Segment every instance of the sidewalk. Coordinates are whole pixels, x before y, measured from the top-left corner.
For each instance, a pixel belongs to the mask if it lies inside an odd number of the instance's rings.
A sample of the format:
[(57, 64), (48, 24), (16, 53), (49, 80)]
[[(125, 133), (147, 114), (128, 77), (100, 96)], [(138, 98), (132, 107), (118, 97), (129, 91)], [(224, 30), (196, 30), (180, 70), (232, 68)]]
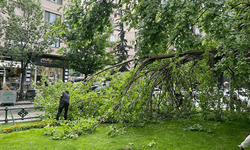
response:
[(18, 101), (13, 104), (15, 105), (11, 104), (2, 104), (1, 103), (0, 108), (8, 107), (9, 108), (15, 107), (13, 108), (20, 107), (34, 107), (34, 106), (33, 102), (25, 100), (23, 101)]
[[(17, 119), (22, 117), (17, 114), (23, 109), (29, 113), (23, 118), (35, 117), (39, 115), (44, 115), (44, 110), (36, 110), (33, 108), (29, 108), (34, 106), (33, 102), (29, 101), (17, 101), (14, 105), (12, 104), (1, 104), (0, 107), (0, 120), (4, 120), (5, 119), (6, 111), (1, 109), (10, 108), (18, 108), (16, 109), (11, 110), (14, 118)], [(30, 118), (32, 119), (16, 120), (14, 121), (16, 122), (24, 122), (36, 120), (41, 120), (38, 118)], [(9, 120), (8, 123), (12, 123), (13, 121), (9, 119), (12, 119), (12, 118), (10, 110), (8, 110), (7, 115), (7, 117)], [(0, 121), (0, 124), (6, 123), (4, 121)]]

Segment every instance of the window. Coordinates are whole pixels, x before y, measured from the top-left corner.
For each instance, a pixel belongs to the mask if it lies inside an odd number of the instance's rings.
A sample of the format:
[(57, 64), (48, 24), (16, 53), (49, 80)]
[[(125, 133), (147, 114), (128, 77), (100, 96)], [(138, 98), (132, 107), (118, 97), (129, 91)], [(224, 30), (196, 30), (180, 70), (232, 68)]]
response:
[(110, 35), (110, 41), (116, 41), (116, 36), (114, 35)]
[(62, 0), (49, 0), (55, 3), (62, 4)]
[(167, 0), (161, 0), (161, 4), (165, 4)]
[[(57, 38), (57, 41), (49, 46), (53, 47), (57, 47), (56, 48), (60, 47), (60, 38)], [(50, 40), (49, 36), (47, 40), (50, 41)]]
[(117, 27), (118, 27), (116, 23), (113, 23), (112, 25), (115, 30)]
[(123, 28), (126, 28), (126, 22), (123, 22)]
[(60, 39), (58, 37), (57, 40), (54, 44), (50, 45), (52, 47), (56, 47), (56, 48), (60, 47)]
[(114, 15), (112, 14), (111, 13), (110, 18), (113, 22), (114, 18)]
[(200, 35), (200, 31), (196, 26), (195, 28), (195, 34), (196, 34)]
[(58, 47), (56, 48), (60, 47), (60, 40), (61, 39), (57, 38), (57, 42), (55, 42), (55, 43), (50, 46), (52, 47)]
[(114, 13), (114, 18), (120, 17), (121, 13), (122, 12), (117, 11), (115, 12)]
[[(46, 11), (45, 12), (45, 21), (47, 21), (51, 23), (55, 22), (58, 17), (60, 17), (60, 15), (57, 15), (57, 14)], [(56, 48), (60, 47), (60, 40), (61, 39), (57, 38), (57, 42), (56, 42), (53, 44), (49, 46), (53, 47), (58, 47)]]
[(77, 6), (83, 6), (84, 2), (83, 0), (76, 0), (76, 2), (75, 2)]
[(55, 18), (59, 17), (61, 16), (47, 11), (45, 11), (45, 21), (47, 21), (51, 23), (52, 23), (57, 19)]
[(8, 41), (11, 47), (12, 46), (17, 45), (21, 46), (25, 46), (26, 42), (19, 42), (12, 40), (8, 40)]

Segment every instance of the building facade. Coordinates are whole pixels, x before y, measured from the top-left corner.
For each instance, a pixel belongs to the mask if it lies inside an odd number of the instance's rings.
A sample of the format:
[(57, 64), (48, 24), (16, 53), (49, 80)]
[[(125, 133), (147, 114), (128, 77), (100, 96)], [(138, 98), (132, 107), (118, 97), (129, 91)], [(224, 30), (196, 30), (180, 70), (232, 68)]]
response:
[[(62, 47), (65, 46), (64, 43), (60, 43), (59, 37), (57, 42), (51, 45), (54, 51), (52, 53), (48, 54), (38, 57), (35, 58), (34, 61), (36, 64), (36, 70), (33, 74), (37, 84), (41, 84), (40, 81), (43, 75), (47, 76), (48, 82), (53, 83), (60, 79), (61, 80), (65, 82), (69, 81), (68, 80), (68, 69), (60, 66), (56, 63), (62, 58), (55, 52), (58, 50)], [(59, 8), (68, 3), (66, 2), (68, 1), (60, 0), (42, 0), (41, 3), (44, 10), (44, 20), (49, 22), (52, 23), (56, 20), (56, 18), (61, 16), (63, 12), (62, 13), (62, 9), (58, 11)]]
[[(25, 84), (27, 89), (29, 88), (28, 85), (30, 85), (32, 80), (39, 85), (44, 84), (41, 81), (42, 76), (46, 76), (49, 83), (53, 83), (58, 82), (56, 81), (61, 80), (67, 82), (69, 78), (69, 69), (65, 68), (58, 65), (57, 62), (61, 60), (61, 56), (55, 52), (65, 45), (64, 43), (60, 43), (60, 39), (58, 37), (58, 41), (50, 46), (53, 48), (53, 52), (49, 54), (45, 54), (41, 56), (35, 58), (31, 61), (36, 64), (34, 69), (30, 69), (32, 68), (27, 68), (26, 76), (26, 80)], [(21, 72), (20, 71), (20, 63), (14, 61), (14, 71), (12, 71), (7, 67), (3, 67), (13, 61), (7, 56), (4, 58), (4, 62), (0, 62), (0, 82), (2, 86), (5, 82), (12, 90), (17, 90), (19, 87), (21, 77), (20, 76)], [(61, 8), (58, 12), (58, 9), (63, 6), (67, 4), (67, 1), (63, 0), (41, 0), (41, 4), (44, 11), (44, 20), (53, 23), (56, 19), (56, 18), (61, 16), (63, 12)], [(138, 46), (131, 41), (135, 41), (137, 30), (131, 29), (130, 31), (126, 30), (129, 29), (124, 22), (124, 28), (126, 32), (125, 37), (128, 42), (127, 44), (132, 47), (127, 54), (132, 58), (136, 53)], [(114, 31), (107, 40), (116, 41), (120, 40), (118, 31)], [(116, 20), (120, 17), (118, 12), (114, 12), (110, 17), (111, 22), (115, 25), (118, 25)], [(23, 16), (23, 12), (15, 12), (20, 14), (20, 16)], [(12, 72), (5, 75), (3, 74), (7, 72)], [(133, 63), (129, 65), (133, 68)], [(112, 1), (116, 4), (117, 0)], [(112, 48), (107, 48), (107, 50), (114, 49)]]
[[(26, 79), (24, 84), (24, 88), (25, 90), (30, 88), (31, 82), (32, 81), (39, 85), (44, 84), (41, 81), (42, 76), (46, 76), (48, 81), (48, 82), (53, 83), (57, 82), (59, 79), (65, 82), (69, 81), (68, 80), (68, 69), (60, 66), (56, 63), (61, 60), (61, 57), (56, 52), (60, 47), (65, 46), (64, 43), (60, 43), (59, 37), (57, 42), (51, 45), (53, 52), (49, 54), (45, 54), (41, 56), (37, 57), (36, 57), (31, 61), (35, 64), (35, 68), (28, 67), (26, 73)], [(0, 63), (0, 89), (1, 91), (1, 87), (5, 84), (11, 89), (9, 90), (18, 90), (20, 86), (21, 75), (20, 62), (13, 62), (9, 56), (4, 56), (3, 60)], [(41, 0), (41, 4), (44, 11), (44, 20), (53, 23), (56, 19), (56, 18), (61, 16), (63, 12), (61, 11), (63, 10), (58, 11), (59, 8), (68, 3), (66, 2), (68, 1), (60, 0)], [(16, 9), (15, 13), (20, 16), (23, 16), (23, 12)]]

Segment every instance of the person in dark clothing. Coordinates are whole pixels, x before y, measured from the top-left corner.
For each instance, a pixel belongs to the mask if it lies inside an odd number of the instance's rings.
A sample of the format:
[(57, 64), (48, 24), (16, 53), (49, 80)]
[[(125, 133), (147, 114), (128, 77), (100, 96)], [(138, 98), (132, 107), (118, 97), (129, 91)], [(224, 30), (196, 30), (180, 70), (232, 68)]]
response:
[(64, 114), (64, 119), (67, 120), (67, 115), (68, 109), (70, 102), (69, 103), (70, 98), (69, 93), (67, 90), (61, 94), (59, 98), (59, 104), (60, 102), (59, 106), (58, 111), (56, 118), (56, 120), (59, 120), (59, 118), (63, 109), (64, 109), (65, 113)]

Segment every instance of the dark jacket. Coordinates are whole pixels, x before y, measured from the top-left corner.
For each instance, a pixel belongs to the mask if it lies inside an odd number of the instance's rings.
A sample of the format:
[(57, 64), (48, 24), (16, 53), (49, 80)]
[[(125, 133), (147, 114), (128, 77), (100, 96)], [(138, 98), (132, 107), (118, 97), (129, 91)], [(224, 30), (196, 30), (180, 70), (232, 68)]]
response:
[(60, 102), (60, 103), (69, 104), (70, 104), (69, 99), (70, 101), (70, 96), (65, 92), (64, 92), (60, 95), (62, 95)]

